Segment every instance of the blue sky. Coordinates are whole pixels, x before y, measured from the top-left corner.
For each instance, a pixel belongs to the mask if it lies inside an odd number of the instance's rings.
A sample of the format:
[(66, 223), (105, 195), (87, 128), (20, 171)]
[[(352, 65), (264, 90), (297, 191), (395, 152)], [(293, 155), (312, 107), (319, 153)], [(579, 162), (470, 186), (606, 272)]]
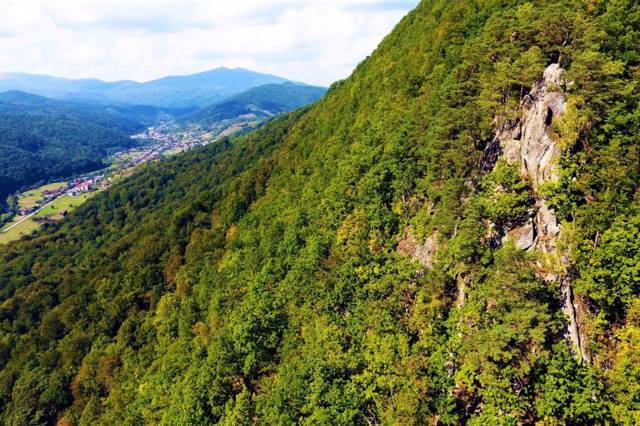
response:
[(0, 71), (38, 73), (77, 78), (94, 77), (109, 80), (131, 79), (144, 81), (168, 75), (188, 74), (221, 66), (246, 68), (276, 74), (295, 80), (324, 85), (348, 76), (358, 62), (368, 55), (403, 16), (417, 5), (418, 0), (88, 0), (0, 0)]

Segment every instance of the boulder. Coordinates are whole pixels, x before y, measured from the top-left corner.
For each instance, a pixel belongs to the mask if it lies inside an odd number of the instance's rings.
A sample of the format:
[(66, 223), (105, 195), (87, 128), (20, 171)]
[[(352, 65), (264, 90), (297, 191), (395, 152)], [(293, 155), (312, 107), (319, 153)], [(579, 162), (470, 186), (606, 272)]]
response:
[(514, 243), (517, 247), (523, 250), (526, 250), (534, 246), (535, 238), (535, 233), (534, 224), (532, 220), (530, 220), (524, 225), (511, 230), (507, 233), (503, 239), (503, 241), (510, 241)]
[(402, 255), (407, 256), (427, 268), (431, 267), (438, 248), (438, 235), (435, 231), (424, 243), (420, 243), (414, 236), (410, 228), (405, 230), (402, 236), (398, 238), (397, 252)]

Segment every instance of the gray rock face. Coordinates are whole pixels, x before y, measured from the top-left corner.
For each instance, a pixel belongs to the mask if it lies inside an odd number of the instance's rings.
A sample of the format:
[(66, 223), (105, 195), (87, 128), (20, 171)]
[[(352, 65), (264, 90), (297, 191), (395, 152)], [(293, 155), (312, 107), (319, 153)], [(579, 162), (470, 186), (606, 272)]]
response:
[(586, 344), (588, 337), (585, 332), (584, 324), (581, 323), (581, 318), (585, 318), (584, 305), (577, 303), (573, 294), (570, 277), (566, 276), (561, 280), (561, 286), (560, 286), (563, 302), (563, 312), (568, 320), (568, 325), (565, 334), (566, 338), (572, 342), (577, 356), (584, 362), (591, 363), (591, 355)]
[(520, 165), (522, 175), (531, 182), (534, 191), (538, 190), (541, 183), (558, 180), (558, 161), (561, 153), (558, 145), (550, 136), (549, 131), (553, 118), (563, 115), (566, 110), (566, 99), (560, 91), (552, 91), (561, 81), (563, 71), (558, 64), (552, 64), (544, 71), (544, 77), (533, 89), (522, 104), (522, 118), (514, 125), (504, 129), (498, 135), (506, 160), (511, 163)]
[[(512, 241), (522, 250), (537, 250), (542, 253), (556, 255), (565, 268), (569, 269), (569, 257), (567, 253), (559, 253), (557, 241), (561, 233), (561, 228), (554, 210), (548, 206), (547, 201), (538, 195), (539, 187), (545, 183), (558, 181), (559, 175), (559, 163), (561, 149), (551, 136), (550, 131), (554, 118), (562, 116), (566, 111), (567, 105), (566, 98), (559, 88), (564, 83), (563, 76), (564, 70), (557, 64), (553, 64), (545, 69), (542, 79), (536, 84), (531, 92), (521, 104), (522, 116), (516, 123), (506, 126), (497, 133), (496, 137), (500, 142), (504, 158), (511, 164), (519, 165), (522, 177), (531, 183), (536, 201), (534, 218), (523, 226), (507, 231), (504, 239)], [(580, 309), (573, 296), (570, 274), (548, 269), (539, 264), (539, 275), (550, 283), (555, 282), (559, 284), (562, 296), (563, 312), (568, 318), (568, 326), (566, 332), (567, 339), (573, 344), (575, 354), (583, 361), (590, 362), (585, 331), (581, 325), (586, 314), (586, 309)]]
[[(522, 103), (522, 118), (514, 124), (504, 128), (496, 135), (500, 141), (504, 157), (509, 163), (519, 165), (522, 176), (531, 183), (535, 193), (542, 183), (558, 181), (558, 164), (561, 153), (560, 148), (550, 135), (550, 129), (553, 119), (566, 113), (566, 98), (558, 87), (562, 82), (564, 70), (557, 64), (553, 64), (545, 69), (542, 79), (533, 88), (531, 92)], [(534, 229), (527, 228), (517, 232), (523, 240), (515, 245), (524, 247), (529, 243), (523, 236), (535, 235), (535, 242), (526, 248), (534, 247), (550, 253), (555, 247), (560, 230), (555, 213), (543, 200), (538, 199), (534, 221)]]
[(434, 233), (422, 244), (418, 242), (412, 233), (411, 229), (407, 229), (403, 234), (403, 236), (398, 239), (397, 252), (412, 259), (427, 268), (431, 268), (435, 256), (438, 248), (438, 234)]
[(534, 220), (535, 226), (538, 234), (535, 243), (536, 248), (545, 253), (552, 253), (556, 248), (557, 239), (560, 233), (561, 229), (559, 225), (554, 211), (548, 207), (545, 200), (539, 200), (537, 203), (537, 211)]
[(533, 246), (535, 242), (535, 233), (534, 224), (532, 220), (528, 220), (530, 221), (524, 225), (514, 229), (510, 230), (504, 237), (503, 241), (511, 241), (519, 248), (523, 250), (527, 250)]

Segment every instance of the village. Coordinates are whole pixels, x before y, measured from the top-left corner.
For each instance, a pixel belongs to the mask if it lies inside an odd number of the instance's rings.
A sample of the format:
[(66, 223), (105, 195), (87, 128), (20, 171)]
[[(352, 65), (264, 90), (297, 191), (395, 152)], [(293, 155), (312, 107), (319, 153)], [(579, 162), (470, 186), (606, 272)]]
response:
[[(41, 192), (41, 199), (33, 205), (27, 205), (19, 210), (19, 216), (27, 216), (36, 212), (46, 205), (50, 204), (61, 196), (67, 195), (72, 197), (76, 197), (81, 194), (94, 191), (102, 190), (108, 188), (109, 184), (108, 180), (104, 179), (104, 175), (98, 175), (92, 177), (75, 179), (66, 184), (50, 189), (46, 189)], [(17, 194), (18, 200), (25, 197), (25, 194)], [(63, 217), (67, 212), (61, 212)]]
[[(139, 146), (128, 150), (115, 153), (111, 159), (111, 166), (98, 174), (94, 173), (75, 178), (58, 187), (42, 191), (42, 197), (39, 202), (20, 210), (19, 215), (24, 216), (37, 212), (42, 206), (47, 205), (64, 195), (75, 197), (85, 193), (101, 191), (110, 187), (112, 183), (122, 177), (130, 175), (136, 167), (146, 163), (162, 159), (199, 146), (207, 145), (210, 141), (201, 139), (199, 134), (193, 131), (185, 132), (176, 132), (173, 126), (164, 123), (156, 127), (149, 127), (146, 132), (130, 137), (139, 142)], [(19, 193), (16, 198), (20, 199), (24, 195)]]
[(207, 145), (214, 140), (207, 133), (191, 130), (185, 132), (170, 122), (151, 127), (142, 133), (130, 137), (138, 142), (134, 148), (114, 153), (109, 159), (110, 166), (102, 170), (75, 177), (66, 181), (51, 183), (16, 194), (18, 208), (15, 215), (0, 231), (0, 244), (28, 235), (43, 224), (57, 221), (63, 218), (72, 210), (80, 206), (89, 198), (120, 180), (134, 173), (135, 169), (146, 163), (160, 160), (197, 147)]

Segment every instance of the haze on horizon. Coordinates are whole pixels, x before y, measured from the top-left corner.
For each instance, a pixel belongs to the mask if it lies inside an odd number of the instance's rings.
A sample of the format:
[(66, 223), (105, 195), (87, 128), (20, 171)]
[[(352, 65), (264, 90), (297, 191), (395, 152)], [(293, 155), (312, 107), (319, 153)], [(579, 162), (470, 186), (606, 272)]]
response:
[(273, 74), (297, 81), (326, 86), (349, 75), (355, 66), (374, 49), (402, 16), (417, 5), (418, 0), (247, 0), (233, 2), (216, 0), (0, 0), (0, 72), (21, 72), (71, 78), (97, 78), (107, 81), (128, 80), (147, 81), (166, 76), (191, 74), (219, 67), (242, 68)]

